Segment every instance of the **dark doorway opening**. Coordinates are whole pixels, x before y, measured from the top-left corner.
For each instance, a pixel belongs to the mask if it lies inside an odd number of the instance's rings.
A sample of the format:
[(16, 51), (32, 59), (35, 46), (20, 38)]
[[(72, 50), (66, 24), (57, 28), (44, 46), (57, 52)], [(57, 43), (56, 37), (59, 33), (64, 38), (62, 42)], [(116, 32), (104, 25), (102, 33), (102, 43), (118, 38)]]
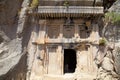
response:
[(76, 51), (73, 49), (64, 49), (64, 73), (71, 73), (75, 72), (76, 64), (77, 63), (76, 58)]

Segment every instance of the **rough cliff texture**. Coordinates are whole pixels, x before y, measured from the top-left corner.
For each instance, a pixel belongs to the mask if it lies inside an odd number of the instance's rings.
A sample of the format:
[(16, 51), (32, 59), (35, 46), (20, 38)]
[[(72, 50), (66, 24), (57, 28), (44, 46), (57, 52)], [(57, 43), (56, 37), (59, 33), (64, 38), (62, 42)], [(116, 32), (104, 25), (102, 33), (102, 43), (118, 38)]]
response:
[[(23, 27), (27, 24), (26, 19), (27, 19), (25, 9), (27, 5), (28, 2), (26, 0), (26, 3), (22, 5), (23, 1), (24, 0), (0, 0), (0, 49), (0, 80), (25, 80), (26, 76), (27, 65), (26, 61), (27, 61), (27, 43), (29, 39), (30, 31), (31, 28), (25, 28)], [(21, 10), (21, 14), (20, 12)], [(28, 31), (29, 29), (29, 33)], [(21, 33), (21, 37), (20, 35)]]
[(120, 7), (119, 9), (120, 5), (120, 0), (117, 0), (109, 9), (109, 11), (112, 11), (120, 13)]
[[(109, 73), (108, 75), (109, 71), (108, 72), (104, 72), (104, 70), (100, 70), (99, 68), (99, 72), (101, 73), (98, 74), (101, 80), (111, 80), (109, 79), (114, 80), (119, 80), (120, 78), (120, 67), (119, 69), (120, 65), (120, 61), (119, 63), (120, 59), (120, 39), (119, 35), (120, 31), (120, 27), (119, 23), (116, 24), (115, 22), (114, 25), (111, 21), (110, 23), (108, 19), (108, 23), (106, 27), (106, 24), (103, 29), (103, 33), (105, 38), (107, 39), (108, 43), (108, 44), (110, 47), (114, 46), (113, 49), (112, 53), (114, 56), (113, 62), (111, 66), (110, 65), (109, 60), (106, 59), (105, 67), (106, 66), (105, 68), (107, 68), (107, 66), (110, 66), (111, 67), (111, 71), (115, 71), (114, 73), (111, 72), (110, 76)], [(117, 0), (108, 10), (108, 12), (113, 12), (114, 14), (114, 12), (118, 14), (120, 14), (120, 7), (119, 9), (120, 4), (120, 0)], [(113, 78), (115, 77), (119, 77), (117, 79)], [(114, 67), (116, 68), (113, 70), (112, 69)], [(106, 75), (107, 74), (106, 78), (104, 75)]]
[[(30, 0), (0, 0), (0, 80), (23, 80), (35, 78), (34, 75), (35, 74), (30, 72), (32, 71), (33, 73), (34, 71), (37, 72), (37, 76), (42, 75), (40, 71), (42, 70), (38, 70), (38, 68), (41, 63), (37, 64), (36, 64), (38, 61), (39, 60), (35, 57), (39, 56), (34, 53), (37, 53), (37, 47), (33, 42), (36, 37), (38, 30), (36, 27), (38, 25), (35, 25), (36, 21), (34, 21), (34, 17), (29, 17), (27, 14), (28, 9), (30, 4)], [(120, 75), (120, 71), (119, 64), (120, 58), (119, 47), (117, 47), (115, 51), (115, 53), (116, 59), (115, 57), (117, 68), (117, 73), (119, 73)], [(111, 25), (111, 30), (110, 29), (106, 29), (109, 30), (106, 32), (111, 33), (109, 32), (114, 29), (112, 27)], [(117, 42), (116, 44), (119, 46)], [(41, 69), (40, 67), (39, 69)], [(114, 8), (113, 9), (114, 11)], [(119, 52), (116, 52), (117, 51)]]
[[(116, 68), (117, 68), (117, 73), (120, 74), (120, 69), (119, 66), (120, 66), (120, 62), (119, 62), (120, 61), (120, 35), (119, 34), (120, 33), (120, 24), (115, 24), (113, 25), (112, 23), (111, 25), (108, 25), (108, 27), (106, 28), (106, 33), (104, 34), (109, 37), (106, 37), (108, 39), (109, 42), (113, 42), (115, 46), (115, 49), (114, 49), (115, 61), (117, 62), (115, 63), (117, 67)], [(109, 10), (108, 10), (109, 12), (115, 12), (117, 13), (120, 14), (120, 0), (116, 0), (116, 2), (109, 8)], [(111, 35), (111, 36), (110, 36)], [(111, 37), (111, 38), (110, 38)]]

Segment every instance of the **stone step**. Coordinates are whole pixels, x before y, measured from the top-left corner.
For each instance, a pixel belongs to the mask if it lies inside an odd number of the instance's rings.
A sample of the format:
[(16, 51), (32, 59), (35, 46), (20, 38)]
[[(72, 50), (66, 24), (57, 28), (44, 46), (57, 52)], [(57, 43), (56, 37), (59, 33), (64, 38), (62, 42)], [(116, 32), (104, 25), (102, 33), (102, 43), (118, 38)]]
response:
[(32, 80), (94, 80), (96, 76), (93, 74), (81, 74), (77, 75), (73, 74), (69, 73), (71, 74), (66, 73), (68, 74), (60, 75), (46, 74), (42, 77), (38, 76), (34, 76)]
[(81, 74), (78, 76), (77, 76), (74, 74), (66, 74), (62, 75), (46, 75), (44, 76), (44, 80), (94, 80), (95, 79), (95, 75), (91, 74)]
[(75, 80), (75, 76), (72, 74), (66, 74), (64, 75), (46, 75), (44, 76), (44, 80)]

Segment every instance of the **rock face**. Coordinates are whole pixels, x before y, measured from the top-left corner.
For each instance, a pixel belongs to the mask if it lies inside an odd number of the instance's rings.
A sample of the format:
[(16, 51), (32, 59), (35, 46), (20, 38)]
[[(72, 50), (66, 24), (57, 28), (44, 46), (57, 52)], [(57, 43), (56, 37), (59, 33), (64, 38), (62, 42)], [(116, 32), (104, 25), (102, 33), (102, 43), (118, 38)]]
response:
[[(111, 72), (112, 75), (116, 75), (117, 72), (117, 77), (119, 76), (120, 78), (120, 68), (119, 70), (120, 66), (120, 61), (119, 63), (120, 59), (120, 38), (118, 34), (120, 33), (119, 30), (120, 32), (120, 25), (116, 24), (110, 24), (112, 23), (108, 24), (108, 25), (105, 30), (106, 30), (105, 33), (105, 37), (108, 41), (109, 42), (107, 43), (111, 43), (111, 41), (114, 46), (113, 54), (115, 59), (114, 60), (113, 64), (112, 63), (111, 68), (112, 66), (113, 65), (114, 68), (115, 66), (115, 72), (116, 70), (115, 74), (113, 71), (113, 73)], [(106, 78), (108, 79), (105, 79), (104, 76), (109, 73), (107, 72), (106, 72), (102, 69), (99, 70), (99, 75), (98, 73), (99, 77), (103, 78), (102, 80), (119, 80), (112, 77), (116, 77), (116, 76), (107, 75), (107, 77)], [(120, 0), (117, 0), (109, 9), (108, 11), (111, 12), (115, 12), (120, 14), (120, 7), (119, 9), (120, 5)], [(106, 66), (111, 64), (108, 63), (110, 62), (105, 63)], [(110, 44), (109, 44), (109, 46), (113, 46)], [(110, 60), (105, 60), (107, 61), (109, 61)]]
[[(26, 9), (27, 3), (26, 5), (22, 5), (23, 8), (21, 9), (21, 5), (23, 2), (23, 0), (0, 0), (0, 31), (0, 80), (25, 80), (26, 76), (27, 65), (26, 60), (27, 62), (27, 55), (26, 57), (27, 51), (27, 43), (29, 39), (30, 31), (28, 33), (27, 31), (24, 27), (25, 25), (28, 22), (24, 21), (27, 19), (26, 16)], [(19, 16), (20, 8), (21, 10), (20, 17)], [(18, 34), (22, 34), (22, 35), (18, 37)], [(23, 27), (24, 29), (24, 31), (23, 32)], [(28, 1), (26, 0), (25, 0), (26, 2)], [(32, 28), (28, 28), (30, 29), (31, 29)], [(24, 34), (25, 33), (27, 34)]]
[[(111, 32), (112, 30), (112, 33), (115, 33), (113, 37), (110, 39), (115, 42), (115, 47), (114, 52), (115, 58), (116, 64), (115, 62), (116, 65), (117, 73), (120, 74), (120, 68), (119, 70), (120, 64), (119, 62), (120, 58), (120, 50), (119, 52), (120, 48), (120, 38), (118, 34), (120, 33), (119, 30), (120, 32), (120, 25), (109, 25), (109, 27), (107, 29), (107, 34), (109, 35)], [(109, 7), (109, 12), (115, 12), (120, 14), (120, 0), (116, 0), (116, 1), (111, 7), (110, 9)], [(109, 38), (110, 36), (107, 38), (110, 40)], [(108, 29), (109, 28), (111, 29)]]
[[(39, 34), (44, 34), (44, 32), (40, 33), (39, 32), (37, 28), (39, 22), (35, 21), (34, 22), (34, 18), (32, 15), (31, 17), (27, 15), (27, 13), (31, 0), (0, 0), (0, 80), (35, 80), (35, 78), (34, 75), (41, 76), (43, 71), (43, 66), (41, 66), (42, 64), (47, 65), (44, 63), (42, 63), (42, 59), (45, 57), (38, 57), (41, 56), (45, 55), (43, 54), (38, 54), (40, 53), (44, 53), (44, 51), (42, 51), (44, 47), (44, 46), (39, 47), (34, 43), (36, 38)], [(119, 72), (120, 74), (119, 65), (120, 67), (119, 62), (120, 57), (118, 56), (119, 54), (119, 52), (115, 52), (116, 54), (116, 60), (118, 74)], [(98, 33), (97, 32), (95, 28), (94, 32), (95, 30), (96, 32), (91, 34), (93, 35), (91, 36), (98, 36)], [(86, 55), (81, 54), (77, 57), (82, 58), (84, 57), (81, 57)], [(44, 20), (42, 21), (41, 19), (41, 24), (45, 24)], [(119, 50), (118, 49), (117, 47), (115, 51)], [(60, 53), (62, 52), (58, 50), (59, 54)], [(40, 79), (40, 77), (36, 78), (36, 79)], [(83, 53), (87, 53), (85, 52), (83, 51)], [(81, 64), (84, 62), (80, 62)], [(80, 70), (78, 67), (78, 71)], [(37, 73), (34, 73), (35, 71)], [(34, 53), (39, 53), (37, 54)], [(93, 64), (92, 61), (91, 63)], [(86, 64), (85, 66), (87, 67)], [(97, 35), (95, 35), (96, 33)], [(32, 71), (33, 73), (31, 73)], [(96, 25), (95, 27), (96, 28)], [(60, 48), (61, 50), (61, 47)]]
[(119, 9), (120, 5), (120, 0), (118, 0), (111, 6), (113, 7), (109, 8), (109, 11), (112, 11), (120, 13), (120, 7)]

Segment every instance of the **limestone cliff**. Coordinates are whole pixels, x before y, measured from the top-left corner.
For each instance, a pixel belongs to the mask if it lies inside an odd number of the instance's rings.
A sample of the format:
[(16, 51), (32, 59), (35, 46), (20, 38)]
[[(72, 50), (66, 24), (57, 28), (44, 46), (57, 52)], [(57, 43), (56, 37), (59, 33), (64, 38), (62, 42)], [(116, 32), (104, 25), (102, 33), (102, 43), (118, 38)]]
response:
[[(115, 45), (114, 46), (113, 54), (115, 58), (114, 61), (115, 61), (114, 64), (116, 71), (116, 72), (120, 78), (120, 67), (119, 69), (120, 65), (120, 61), (119, 63), (120, 59), (120, 39), (119, 35), (120, 25), (119, 23), (111, 23), (113, 22), (108, 20), (108, 24), (104, 26), (103, 30), (102, 30), (104, 34), (104, 37), (107, 39), (109, 46)], [(112, 13), (112, 12), (115, 13), (120, 14), (120, 7), (119, 9), (120, 4), (120, 0), (116, 0), (116, 2), (114, 2), (112, 6), (109, 8), (107, 13), (111, 12)], [(113, 17), (111, 14), (112, 17), (110, 18), (114, 18)], [(105, 25), (107, 23), (106, 21)], [(112, 80), (114, 80), (113, 78)], [(106, 65), (107, 67), (107, 64)]]
[[(27, 14), (31, 0), (0, 0), (0, 80), (25, 80), (30, 78), (35, 75), (31, 75), (31, 70), (35, 71), (38, 75), (43, 75), (38, 73), (40, 73), (40, 71), (38, 68), (40, 64), (36, 64), (37, 62), (37, 60), (35, 60), (35, 57), (39, 55), (35, 55), (36, 51), (37, 53), (37, 48), (38, 48), (33, 42), (36, 37), (38, 31), (39, 30), (35, 27), (39, 25), (33, 24), (37, 22), (35, 20), (34, 22), (34, 17), (32, 15), (31, 17), (27, 15)], [(119, 54), (120, 53), (117, 53), (116, 62), (119, 63), (119, 58), (120, 60)], [(117, 68), (118, 72), (119, 73), (120, 73), (119, 66), (119, 64)], [(108, 32), (110, 31), (109, 29)], [(41, 22), (42, 24), (42, 21)], [(44, 24), (44, 21), (43, 22)]]
[[(27, 47), (26, 49), (29, 40), (30, 30), (31, 28), (24, 28), (24, 27), (28, 22), (26, 22), (27, 17), (24, 16), (26, 16), (25, 11), (24, 11), (28, 2), (27, 1), (27, 0), (24, 1), (25, 4), (23, 4), (23, 0), (0, 0), (0, 80), (25, 80), (26, 76), (26, 72), (27, 68), (26, 64), (27, 59), (26, 61)], [(18, 37), (18, 33), (22, 35)], [(24, 29), (24, 31), (23, 32), (23, 27)]]

